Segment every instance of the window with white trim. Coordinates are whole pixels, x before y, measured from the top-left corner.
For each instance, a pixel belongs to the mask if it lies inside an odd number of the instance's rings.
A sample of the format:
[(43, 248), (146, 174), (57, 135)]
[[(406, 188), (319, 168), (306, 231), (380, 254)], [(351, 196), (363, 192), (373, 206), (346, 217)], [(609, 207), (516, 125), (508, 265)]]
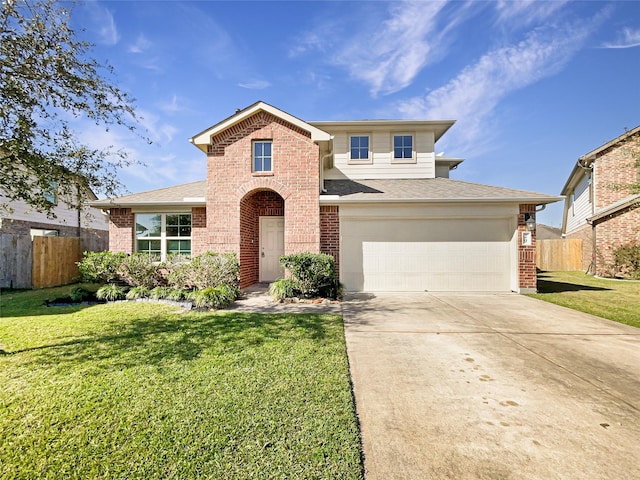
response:
[(393, 149), (394, 153), (393, 158), (397, 160), (408, 160), (413, 159), (413, 136), (404, 134), (405, 135), (393, 135)]
[(370, 148), (370, 137), (367, 135), (351, 135), (349, 141), (349, 161), (352, 163), (371, 163)]
[(146, 253), (158, 261), (165, 261), (169, 255), (178, 254), (189, 257), (191, 253), (191, 246), (192, 218), (191, 214), (177, 213), (137, 213), (135, 217), (136, 252)]
[(253, 172), (273, 172), (272, 159), (272, 141), (263, 141), (253, 141)]

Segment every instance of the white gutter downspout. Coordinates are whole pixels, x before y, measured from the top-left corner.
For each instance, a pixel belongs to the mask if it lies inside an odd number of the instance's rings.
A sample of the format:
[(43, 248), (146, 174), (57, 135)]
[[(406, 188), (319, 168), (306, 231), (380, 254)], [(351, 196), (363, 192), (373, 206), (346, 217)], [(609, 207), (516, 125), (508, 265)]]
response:
[(334, 155), (332, 150), (326, 154), (321, 157), (320, 168), (320, 189), (321, 193), (327, 193), (327, 191), (324, 184), (324, 165), (325, 159), (330, 157)]

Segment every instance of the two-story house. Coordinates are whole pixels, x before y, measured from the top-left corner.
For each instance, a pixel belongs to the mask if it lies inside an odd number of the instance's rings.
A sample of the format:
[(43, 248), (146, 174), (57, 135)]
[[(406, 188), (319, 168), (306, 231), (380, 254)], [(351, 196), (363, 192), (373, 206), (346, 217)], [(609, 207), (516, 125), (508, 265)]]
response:
[(604, 276), (609, 275), (615, 248), (628, 243), (640, 241), (640, 194), (630, 186), (640, 184), (640, 125), (622, 135), (604, 144), (579, 158), (562, 190), (565, 200), (565, 204), (562, 230), (566, 238), (581, 238), (583, 247), (582, 255), (584, 269), (591, 273)]
[(284, 275), (279, 263), (280, 255), (298, 252), (324, 252), (334, 256), (346, 291), (536, 291), (535, 231), (531, 231), (537, 206), (560, 200), (556, 196), (458, 181), (449, 178), (449, 172), (463, 160), (435, 155), (435, 144), (455, 122), (451, 121), (356, 121), (306, 122), (265, 103), (259, 101), (192, 137), (191, 142), (207, 156), (207, 180), (95, 202), (91, 205), (110, 211), (110, 250), (129, 252), (148, 252), (162, 259), (173, 252), (197, 255), (205, 251), (237, 253), (241, 263), (241, 287), (274, 280)]

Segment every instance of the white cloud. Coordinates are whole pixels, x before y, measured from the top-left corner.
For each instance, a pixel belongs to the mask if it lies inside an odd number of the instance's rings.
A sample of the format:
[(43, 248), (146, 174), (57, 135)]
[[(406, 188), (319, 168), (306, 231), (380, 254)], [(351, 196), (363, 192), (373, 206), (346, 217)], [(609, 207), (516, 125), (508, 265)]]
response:
[(160, 109), (168, 113), (175, 113), (184, 110), (182, 106), (178, 104), (178, 99), (177, 95), (174, 94), (169, 102), (162, 103), (160, 106)]
[(391, 4), (390, 18), (374, 28), (370, 26), (362, 29), (356, 37), (346, 44), (344, 48), (337, 54), (336, 63), (346, 68), (351, 76), (368, 84), (372, 95), (393, 93), (409, 85), (422, 68), (436, 57), (445, 53), (436, 49), (448, 28), (439, 26), (436, 18), (446, 4), (445, 2), (403, 2)]
[(261, 90), (267, 88), (271, 86), (271, 83), (267, 81), (263, 80), (252, 80), (250, 81), (238, 84), (238, 87), (239, 86), (246, 89), (255, 90)]
[(96, 2), (88, 2), (87, 4), (90, 21), (92, 25), (92, 30), (98, 35), (99, 43), (110, 45), (114, 45), (119, 42), (120, 38), (113, 14), (106, 8), (101, 6)]
[(624, 28), (618, 36), (618, 38), (616, 42), (605, 43), (602, 48), (620, 49), (636, 47), (640, 46), (640, 29)]
[(485, 54), (474, 64), (468, 66), (447, 84), (431, 92), (425, 97), (417, 97), (404, 102), (399, 106), (398, 111), (403, 117), (413, 118), (458, 119), (455, 132), (447, 136), (447, 141), (457, 140), (456, 151), (477, 151), (479, 141), (489, 141), (487, 134), (493, 121), (494, 111), (501, 101), (511, 93), (557, 73), (583, 45), (592, 28), (588, 21), (575, 28), (567, 25), (557, 29), (542, 28), (530, 32), (524, 40), (516, 44), (495, 49)]
[(140, 123), (146, 130), (153, 143), (170, 143), (173, 139), (176, 133), (180, 131), (179, 129), (169, 124), (162, 121), (161, 118), (151, 112), (138, 109), (137, 112), (140, 118)]
[(498, 0), (494, 5), (498, 15), (498, 22), (502, 24), (508, 24), (511, 26), (523, 26), (535, 24), (552, 17), (556, 15), (557, 13), (567, 2), (566, 0), (543, 1), (537, 0)]
[(146, 52), (153, 44), (143, 35), (145, 34), (140, 34), (137, 38), (135, 42), (128, 47), (128, 53), (139, 54)]

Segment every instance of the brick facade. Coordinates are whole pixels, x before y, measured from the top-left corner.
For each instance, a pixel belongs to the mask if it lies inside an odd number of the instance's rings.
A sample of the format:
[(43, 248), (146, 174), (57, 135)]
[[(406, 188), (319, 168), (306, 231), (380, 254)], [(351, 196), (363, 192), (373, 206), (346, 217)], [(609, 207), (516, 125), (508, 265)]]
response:
[(110, 250), (113, 252), (122, 252), (130, 254), (134, 252), (134, 239), (135, 217), (130, 208), (111, 208), (110, 213), (109, 233), (110, 239)]
[(320, 252), (334, 256), (336, 271), (339, 275), (339, 269), (340, 235), (339, 206), (320, 206)]
[[(250, 222), (246, 218), (252, 196), (255, 192), (266, 191), (275, 192), (283, 200), (285, 221), (284, 242), (285, 253), (320, 252), (319, 161), (319, 147), (311, 139), (309, 133), (262, 110), (212, 138), (208, 151), (207, 190), (207, 224), (209, 228), (208, 250), (219, 252), (230, 252), (238, 254), (241, 262), (253, 262), (254, 254), (242, 234), (243, 230), (251, 235)], [(252, 145), (254, 140), (269, 140), (273, 142), (272, 159), (272, 172), (252, 172)], [(254, 267), (248, 267), (241, 272), (241, 284), (254, 276)], [(243, 198), (250, 201), (243, 204)]]
[(612, 269), (615, 248), (631, 243), (640, 244), (640, 208), (634, 208), (618, 212), (595, 223), (596, 249), (596, 255), (595, 262), (597, 275), (606, 276), (610, 276), (615, 273)]
[[(635, 135), (620, 142), (599, 153), (593, 164), (594, 202), (596, 212), (626, 198), (634, 192), (628, 186), (640, 183), (640, 135)], [(607, 217), (598, 219), (594, 222), (596, 247), (595, 262), (595, 274), (606, 276), (610, 274), (613, 260), (613, 252), (617, 247), (632, 242), (640, 242), (640, 210), (631, 208), (619, 211)]]
[(519, 209), (518, 222), (518, 261), (519, 269), (518, 284), (521, 293), (531, 293), (537, 291), (536, 247), (536, 238), (535, 231), (531, 232), (532, 236), (532, 241), (530, 246), (522, 245), (522, 232), (529, 232), (525, 222), (525, 214), (533, 215), (535, 220), (535, 211), (536, 205), (532, 204), (521, 204)]
[(193, 207), (192, 210), (191, 252), (192, 256), (196, 256), (206, 252), (208, 240), (207, 223), (206, 208), (202, 207)]

